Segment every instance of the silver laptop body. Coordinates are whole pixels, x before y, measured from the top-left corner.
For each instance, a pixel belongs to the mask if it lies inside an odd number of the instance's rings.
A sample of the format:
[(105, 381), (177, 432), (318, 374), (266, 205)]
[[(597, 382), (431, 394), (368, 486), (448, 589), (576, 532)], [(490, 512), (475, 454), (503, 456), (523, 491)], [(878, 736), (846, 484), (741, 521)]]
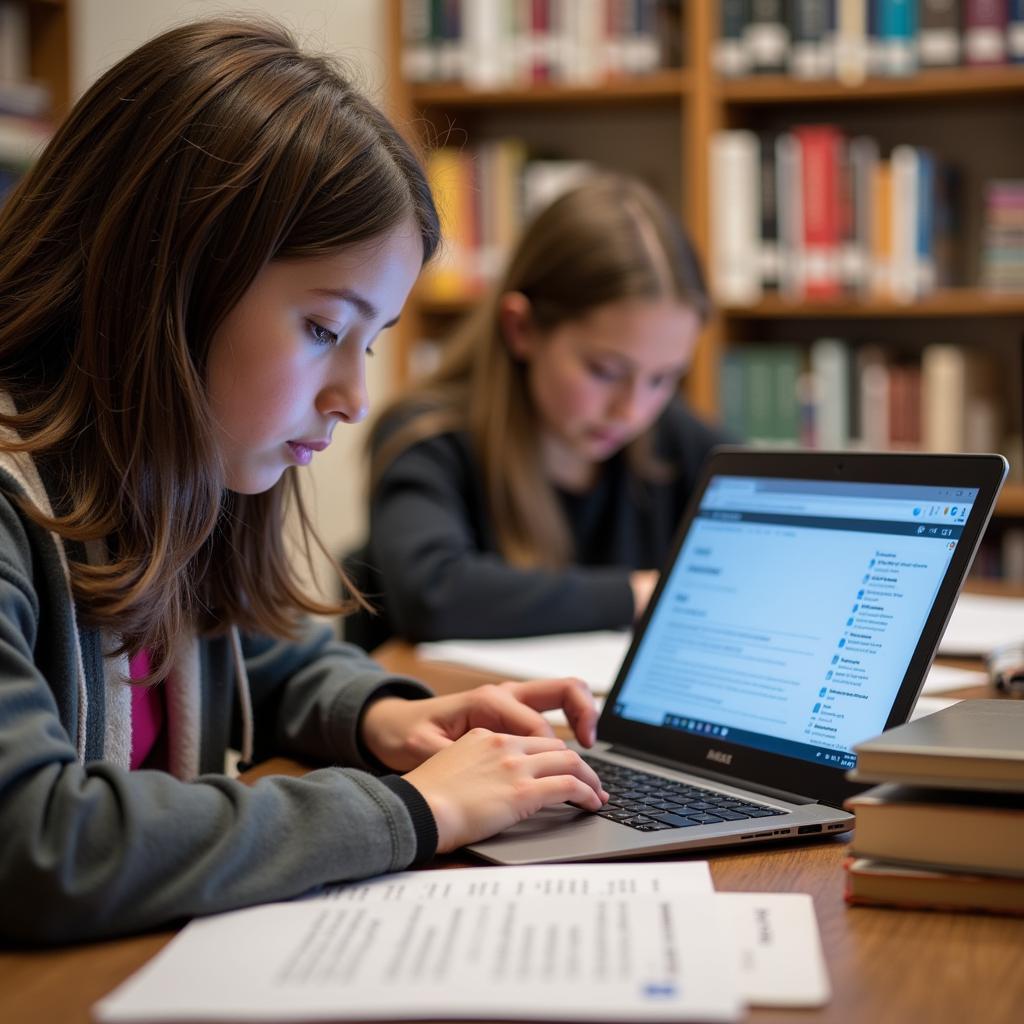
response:
[(962, 456), (785, 452), (720, 449), (709, 459), (679, 531), (675, 548), (607, 699), (593, 749), (574, 748), (596, 764), (601, 779), (629, 780), (598, 815), (567, 805), (550, 808), (468, 850), (491, 862), (508, 865), (628, 857), (845, 832), (855, 823), (841, 802), (861, 787), (845, 777), (857, 765), (852, 745), (908, 719), (1007, 472), (1001, 455)]

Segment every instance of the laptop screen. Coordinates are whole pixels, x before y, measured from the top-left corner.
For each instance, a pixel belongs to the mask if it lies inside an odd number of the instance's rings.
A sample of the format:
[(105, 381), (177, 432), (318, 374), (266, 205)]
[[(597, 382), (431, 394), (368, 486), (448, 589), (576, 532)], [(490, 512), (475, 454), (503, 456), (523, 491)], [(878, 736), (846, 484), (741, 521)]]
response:
[(683, 731), (842, 769), (856, 766), (853, 744), (882, 732), (979, 490), (975, 489), (721, 475), (712, 477), (615, 696), (614, 713), (619, 718)]

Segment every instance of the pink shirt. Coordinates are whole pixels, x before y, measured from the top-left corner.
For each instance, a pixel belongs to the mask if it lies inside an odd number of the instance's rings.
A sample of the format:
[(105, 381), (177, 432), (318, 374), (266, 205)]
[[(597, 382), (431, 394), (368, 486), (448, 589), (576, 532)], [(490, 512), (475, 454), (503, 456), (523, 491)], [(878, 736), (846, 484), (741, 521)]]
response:
[[(162, 686), (158, 685), (132, 686), (132, 744), (130, 766), (132, 770), (138, 769), (143, 763), (155, 744), (163, 728), (165, 711)], [(143, 650), (129, 660), (129, 675), (132, 680), (143, 678), (150, 672), (150, 660), (148, 651)]]

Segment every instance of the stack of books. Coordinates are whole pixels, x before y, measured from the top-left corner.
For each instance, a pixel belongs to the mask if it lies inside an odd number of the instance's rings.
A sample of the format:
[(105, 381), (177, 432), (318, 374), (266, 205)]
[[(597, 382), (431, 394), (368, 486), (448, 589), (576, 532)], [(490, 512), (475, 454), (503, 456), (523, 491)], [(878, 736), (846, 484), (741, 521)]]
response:
[(1008, 700), (969, 700), (891, 730), (854, 748), (859, 760), (853, 779), (884, 783), (848, 800), (845, 806), (857, 816), (852, 858), (847, 862), (846, 897), (849, 903), (1024, 914), (1024, 703)]

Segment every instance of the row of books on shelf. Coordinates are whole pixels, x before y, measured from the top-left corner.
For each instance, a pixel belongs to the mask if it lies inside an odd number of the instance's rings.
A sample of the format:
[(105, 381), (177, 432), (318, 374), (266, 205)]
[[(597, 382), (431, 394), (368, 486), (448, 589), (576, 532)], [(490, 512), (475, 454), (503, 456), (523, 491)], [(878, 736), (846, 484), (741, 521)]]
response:
[(46, 85), (30, 78), (29, 14), (28, 5), (18, 0), (0, 0), (0, 201), (21, 174), (35, 158), (49, 139), (52, 129), (50, 121), (51, 95)]
[(989, 290), (997, 292), (1024, 292), (1024, 179), (991, 180), (986, 186), (982, 258), (982, 282)]
[(531, 158), (523, 141), (516, 139), (498, 139), (463, 148), (440, 147), (427, 154), (427, 174), (440, 211), (444, 240), (442, 251), (425, 270), (419, 286), (420, 298), (440, 303), (465, 300), (478, 294), (498, 273), (529, 216), (596, 169), (590, 162), (579, 160)]
[(787, 73), (800, 79), (835, 79), (852, 86), (871, 76), (907, 76), (921, 69), (962, 65), (995, 65), (1024, 61), (1024, 0), (720, 0), (720, 24), (715, 53), (716, 70), (726, 78), (763, 73)]
[(915, 908), (1024, 914), (1024, 703), (1008, 700), (967, 700), (893, 729), (854, 748), (858, 755), (857, 778), (882, 783), (848, 800), (846, 806), (855, 813), (856, 827), (846, 874), (846, 898), (850, 903)]
[(713, 190), (711, 208), (712, 276), (716, 297), (725, 304), (745, 305), (757, 302), (765, 291), (777, 291), (794, 300), (826, 300), (852, 294), (910, 302), (938, 288), (963, 283), (963, 253), (956, 243), (963, 218), (962, 178), (955, 167), (919, 146), (897, 145), (884, 157), (876, 140), (862, 135), (849, 137), (832, 124), (801, 125), (788, 132), (758, 134), (749, 130), (725, 130), (713, 136), (710, 155)]
[(808, 346), (754, 343), (729, 346), (720, 365), (720, 408), (723, 425), (734, 435), (749, 442), (763, 444), (791, 444), (820, 449), (916, 450), (942, 452), (973, 451), (1015, 451), (1016, 441), (1005, 434), (995, 365), (985, 355), (960, 345), (936, 343), (926, 345), (917, 355), (900, 359), (881, 346), (868, 344), (857, 347), (837, 338), (820, 338)]
[(415, 83), (440, 81), (461, 82), (472, 88), (493, 88), (549, 82), (589, 86), (617, 76), (641, 75), (679, 64), (680, 0), (404, 0), (402, 10), (402, 65), (404, 78)]

